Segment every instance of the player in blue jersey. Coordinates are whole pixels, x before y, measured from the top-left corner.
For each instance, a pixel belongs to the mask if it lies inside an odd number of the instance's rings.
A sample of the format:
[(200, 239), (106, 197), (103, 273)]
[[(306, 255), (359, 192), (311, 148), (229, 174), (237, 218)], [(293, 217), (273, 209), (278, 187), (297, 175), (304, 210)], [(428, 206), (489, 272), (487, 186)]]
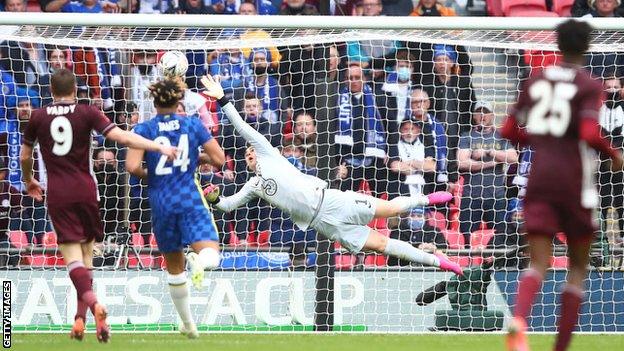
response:
[[(182, 116), (175, 114), (178, 102), (183, 99), (186, 86), (179, 77), (166, 77), (151, 85), (149, 89), (158, 114), (154, 118), (135, 127), (133, 131), (137, 134), (164, 145), (174, 145), (179, 149), (178, 157), (171, 161), (157, 153), (134, 149), (128, 151), (126, 162), (127, 171), (136, 176), (147, 179), (154, 232), (159, 249), (164, 255), (167, 266), (169, 290), (176, 309), (183, 323), (180, 327), (180, 332), (192, 339), (197, 337), (197, 329), (191, 315), (188, 299), (189, 295), (185, 270), (185, 260), (182, 249), (189, 244), (192, 250), (187, 256), (191, 271), (193, 284), (199, 289), (202, 285), (204, 270), (216, 268), (220, 261), (217, 230), (200, 186), (195, 176), (200, 157), (199, 147), (203, 147), (202, 160), (221, 169), (225, 160), (224, 153), (218, 143), (206, 130), (199, 119)], [(142, 161), (145, 161), (146, 169), (143, 168)]]

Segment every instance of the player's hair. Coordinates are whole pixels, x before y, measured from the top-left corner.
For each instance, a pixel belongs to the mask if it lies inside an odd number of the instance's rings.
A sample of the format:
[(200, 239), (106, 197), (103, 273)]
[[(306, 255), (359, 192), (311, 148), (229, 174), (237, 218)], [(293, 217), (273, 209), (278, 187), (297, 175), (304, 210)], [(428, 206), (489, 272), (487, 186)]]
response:
[(149, 88), (150, 94), (153, 99), (155, 108), (168, 108), (177, 107), (178, 102), (183, 99), (186, 87), (186, 85), (180, 77), (174, 76), (167, 76), (150, 85)]
[(588, 50), (591, 38), (591, 33), (593, 29), (588, 23), (571, 19), (558, 25), (556, 29), (557, 35), (557, 41), (559, 49), (564, 56), (581, 56)]
[(69, 96), (76, 92), (77, 87), (76, 84), (76, 77), (72, 71), (65, 69), (60, 69), (53, 73), (50, 79), (51, 91), (53, 96)]

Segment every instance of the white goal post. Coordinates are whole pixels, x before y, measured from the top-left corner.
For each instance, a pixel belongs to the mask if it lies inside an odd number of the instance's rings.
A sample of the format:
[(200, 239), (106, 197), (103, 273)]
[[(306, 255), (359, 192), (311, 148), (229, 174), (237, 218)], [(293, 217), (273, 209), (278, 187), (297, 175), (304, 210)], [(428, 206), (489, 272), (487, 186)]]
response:
[[(236, 192), (249, 177), (241, 152), (246, 147), (214, 102), (201, 95), (200, 74), (221, 74), (226, 93), (249, 122), (261, 131), (298, 169), (327, 181), (333, 188), (363, 192), (381, 198), (446, 189), (455, 194), (450, 206), (422, 209), (400, 217), (368, 223), (382, 233), (428, 250), (440, 249), (466, 268), (467, 278), (458, 282), (442, 271), (366, 253), (353, 254), (316, 233), (299, 231), (285, 214), (261, 202), (250, 203), (230, 215), (214, 212), (222, 243), (222, 268), (207, 273), (203, 291), (191, 290), (193, 314), (201, 331), (270, 331), (427, 332), (434, 330), (500, 331), (513, 305), (519, 272), (526, 266), (522, 250), (522, 179), (530, 165), (530, 152), (494, 137), (480, 141), (479, 148), (515, 148), (517, 159), (499, 163), (491, 172), (475, 173), (457, 170), (456, 151), (471, 147), (472, 111), (480, 106), (495, 114), (495, 124), (501, 121), (516, 98), (521, 82), (537, 70), (558, 61), (554, 28), (566, 18), (472, 17), (367, 17), (14, 13), (0, 12), (0, 156), (6, 166), (6, 181), (20, 193), (19, 149), (21, 132), (30, 110), (50, 102), (49, 75), (60, 67), (72, 69), (78, 77), (81, 102), (99, 105), (110, 119), (127, 130), (153, 113), (145, 86), (158, 78), (154, 63), (165, 50), (185, 51), (191, 65), (185, 78), (191, 92), (198, 96), (202, 106), (180, 106), (184, 113), (200, 112), (229, 157), (223, 170), (198, 169), (201, 183), (218, 182), (226, 196)], [(151, 231), (150, 211), (141, 184), (128, 178), (123, 165), (124, 149), (95, 138), (94, 162), (107, 238), (96, 254), (95, 291), (108, 308), (114, 331), (174, 331), (178, 320), (167, 291), (163, 262)], [(0, 278), (13, 281), (13, 327), (23, 332), (68, 331), (76, 308), (75, 293), (61, 260), (42, 204), (37, 204), (23, 195), (18, 206), (8, 196), (6, 239), (0, 248)], [(623, 204), (604, 190), (596, 218), (600, 225), (592, 251), (592, 266), (587, 285), (589, 293), (578, 326), (583, 332), (624, 332)], [(620, 81), (624, 74), (624, 22), (618, 18), (582, 18), (594, 27), (587, 67), (600, 79)], [(557, 239), (553, 267), (544, 284), (544, 299), (532, 310), (532, 331), (554, 332), (556, 296), (565, 278), (565, 241)], [(624, 88), (618, 101), (606, 101), (604, 109), (621, 113), (621, 121), (605, 112), (601, 125), (610, 131), (624, 127)], [(602, 189), (624, 191), (624, 180), (601, 167), (595, 176)], [(416, 138), (411, 140), (403, 129), (406, 120), (414, 123)], [(418, 96), (429, 104), (421, 116), (416, 112)], [(362, 99), (349, 91), (362, 83)], [(477, 196), (468, 189), (477, 185), (485, 189)]]

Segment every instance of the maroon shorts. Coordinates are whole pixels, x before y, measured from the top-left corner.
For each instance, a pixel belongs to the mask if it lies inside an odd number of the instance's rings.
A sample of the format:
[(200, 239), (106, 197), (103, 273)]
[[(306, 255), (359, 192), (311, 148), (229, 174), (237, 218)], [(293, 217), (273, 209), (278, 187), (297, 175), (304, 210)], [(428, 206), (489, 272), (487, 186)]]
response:
[(526, 199), (524, 206), (525, 230), (530, 235), (545, 235), (553, 238), (557, 233), (562, 232), (566, 235), (566, 239), (570, 243), (588, 244), (592, 240), (596, 227), (593, 218), (593, 213), (592, 209), (588, 209), (581, 206), (579, 201), (573, 201), (567, 202), (561, 201), (550, 201), (539, 199), (532, 200)]
[(94, 240), (98, 242), (103, 241), (103, 224), (101, 220), (99, 206), (98, 202), (84, 202), (80, 203), (76, 203), (57, 205), (48, 205), (49, 214), (52, 224), (57, 235), (57, 243), (88, 242)]

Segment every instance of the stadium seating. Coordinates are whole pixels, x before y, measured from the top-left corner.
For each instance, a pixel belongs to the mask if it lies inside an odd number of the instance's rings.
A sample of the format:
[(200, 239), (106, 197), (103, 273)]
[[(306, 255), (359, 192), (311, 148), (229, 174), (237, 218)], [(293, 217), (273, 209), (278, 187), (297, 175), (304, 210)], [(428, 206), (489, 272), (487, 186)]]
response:
[(465, 243), (464, 236), (459, 231), (451, 229), (443, 229), (441, 231), (445, 238), (448, 245), (449, 249), (462, 249), (465, 247)]
[(447, 229), (447, 220), (445, 216), (441, 212), (435, 211), (430, 211), (427, 215), (427, 221), (429, 225), (440, 230), (444, 230)]
[(544, 0), (502, 0), (501, 6), (503, 12), (505, 16), (512, 17), (557, 17), (559, 16), (555, 13), (547, 11), (546, 4)]
[(490, 16), (502, 17), (504, 14), (502, 10), (502, 3), (501, 5), (502, 0), (486, 0), (487, 12)]
[(9, 238), (11, 245), (15, 247), (16, 248), (21, 249), (27, 247), (29, 244), (27, 237), (25, 232), (19, 231), (11, 231), (9, 234)]
[(559, 16), (564, 17), (570, 17), (571, 15), (571, 10), (574, 3), (574, 0), (552, 0), (552, 11), (558, 14)]

